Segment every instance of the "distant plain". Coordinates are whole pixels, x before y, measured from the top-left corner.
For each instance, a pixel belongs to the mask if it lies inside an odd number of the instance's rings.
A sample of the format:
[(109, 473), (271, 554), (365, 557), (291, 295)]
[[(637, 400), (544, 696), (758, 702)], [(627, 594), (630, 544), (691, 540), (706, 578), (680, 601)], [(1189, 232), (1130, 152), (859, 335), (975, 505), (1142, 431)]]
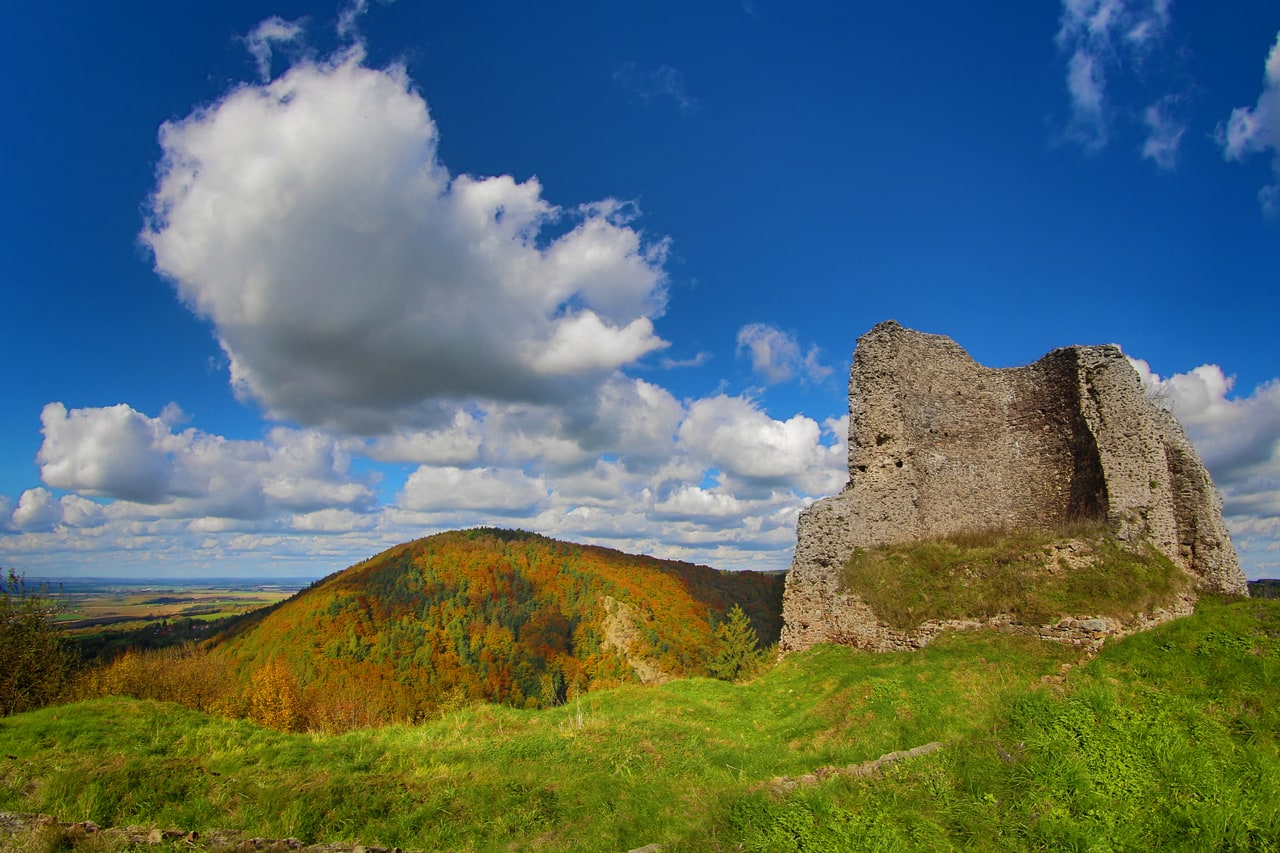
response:
[(249, 582), (243, 580), (223, 579), (188, 581), (146, 579), (52, 578), (27, 578), (29, 588), (43, 588), (62, 608), (56, 620), (73, 636), (96, 633), (108, 626), (117, 631), (144, 628), (149, 624), (181, 619), (212, 621), (242, 614), (283, 600), (305, 585), (296, 580), (273, 580)]

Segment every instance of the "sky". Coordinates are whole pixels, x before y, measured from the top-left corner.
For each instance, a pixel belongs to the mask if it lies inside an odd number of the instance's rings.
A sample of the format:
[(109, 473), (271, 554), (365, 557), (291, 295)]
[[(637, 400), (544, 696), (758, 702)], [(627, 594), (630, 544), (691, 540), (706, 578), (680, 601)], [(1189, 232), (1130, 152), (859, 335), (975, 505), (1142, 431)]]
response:
[(0, 67), (6, 132), (0, 135), (0, 332), (8, 364), (0, 413), (0, 564), (35, 577), (321, 577), (405, 540), (463, 526), (501, 526), (729, 569), (786, 569), (800, 509), (846, 483), (847, 369), (858, 336), (883, 320), (950, 337), (991, 368), (1027, 364), (1061, 345), (1117, 343), (1184, 425), (1223, 494), (1226, 520), (1248, 577), (1280, 576), (1280, 37), (1280, 5), (1271, 0), (1216, 4), (1147, 0), (901, 4), (757, 0), (525, 3), (355, 2), (71, 3), (16, 5)]

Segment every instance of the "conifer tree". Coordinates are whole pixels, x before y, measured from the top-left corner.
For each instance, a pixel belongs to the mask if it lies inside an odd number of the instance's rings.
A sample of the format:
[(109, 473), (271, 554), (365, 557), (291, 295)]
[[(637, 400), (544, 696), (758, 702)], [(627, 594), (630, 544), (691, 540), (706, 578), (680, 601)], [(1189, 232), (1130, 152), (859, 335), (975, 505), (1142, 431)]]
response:
[(727, 620), (716, 627), (716, 653), (707, 668), (713, 677), (729, 681), (736, 681), (752, 676), (763, 662), (765, 653), (759, 649), (759, 636), (739, 604), (730, 609)]

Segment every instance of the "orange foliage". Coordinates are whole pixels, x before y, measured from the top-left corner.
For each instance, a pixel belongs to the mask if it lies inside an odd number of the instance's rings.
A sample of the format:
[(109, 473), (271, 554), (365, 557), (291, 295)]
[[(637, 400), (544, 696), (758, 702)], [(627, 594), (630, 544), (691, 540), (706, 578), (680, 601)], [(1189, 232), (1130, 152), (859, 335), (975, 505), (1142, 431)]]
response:
[(606, 597), (626, 604), (636, 617), (636, 633), (626, 654), (639, 656), (671, 676), (704, 675), (717, 652), (716, 628), (735, 604), (741, 605), (765, 644), (776, 641), (780, 628), (781, 574), (720, 572), (706, 567), (566, 543), (523, 532), (486, 529), (441, 534), (401, 545), (317, 583), (267, 613), (249, 617), (213, 641), (216, 655), (249, 684), (250, 716), (280, 728), (307, 726), (332, 731), (363, 725), (424, 719), (477, 700), (535, 707), (563, 703), (570, 692), (638, 680), (624, 653), (603, 637)]

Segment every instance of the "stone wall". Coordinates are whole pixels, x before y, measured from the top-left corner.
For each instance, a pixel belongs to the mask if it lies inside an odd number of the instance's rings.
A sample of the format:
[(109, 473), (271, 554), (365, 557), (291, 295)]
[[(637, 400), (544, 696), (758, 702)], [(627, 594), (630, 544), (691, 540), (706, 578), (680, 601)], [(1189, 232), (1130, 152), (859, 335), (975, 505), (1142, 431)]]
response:
[(1195, 589), (1245, 593), (1245, 581), (1222, 521), (1218, 493), (1176, 420), (1149, 400), (1135, 372), (1116, 346), (1071, 347), (1055, 350), (1030, 366), (1002, 369), (983, 368), (950, 338), (916, 332), (887, 321), (859, 338), (850, 374), (849, 480), (841, 494), (815, 502), (799, 516), (796, 555), (787, 579), (781, 647), (785, 652), (828, 641), (875, 646), (868, 634), (875, 620), (867, 607), (841, 590), (840, 569), (856, 548), (993, 527), (1049, 529), (1077, 520), (1109, 520), (1123, 539), (1147, 539), (1192, 575)]

